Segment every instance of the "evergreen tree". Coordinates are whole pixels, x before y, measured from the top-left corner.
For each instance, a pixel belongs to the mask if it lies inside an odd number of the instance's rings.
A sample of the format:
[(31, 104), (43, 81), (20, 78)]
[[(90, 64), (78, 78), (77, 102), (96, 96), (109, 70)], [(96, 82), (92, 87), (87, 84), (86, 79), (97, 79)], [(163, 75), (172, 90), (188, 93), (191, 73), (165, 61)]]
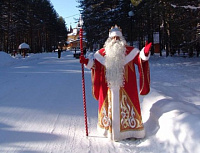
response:
[[(79, 0), (84, 20), (84, 28), (87, 34), (87, 39), (90, 44), (99, 43), (103, 45), (103, 43), (105, 40), (109, 29), (112, 25), (117, 24), (122, 28), (124, 35), (128, 42), (129, 40), (139, 41), (139, 47), (141, 48), (144, 44), (146, 40), (153, 42), (154, 40), (154, 33), (157, 32), (159, 33), (160, 50), (166, 50), (166, 56), (175, 54), (174, 53), (178, 50), (182, 48), (186, 52), (193, 51), (193, 46), (198, 46), (199, 42), (199, 27), (200, 21), (199, 12), (199, 0), (190, 0), (192, 1), (184, 0), (143, 0), (137, 5), (130, 7), (130, 2), (138, 2), (138, 0), (117, 0), (113, 1), (99, 0)], [(128, 14), (131, 9), (134, 13), (134, 16), (132, 18), (132, 23)], [(154, 52), (154, 47), (152, 47), (152, 55)], [(133, 29), (131, 34), (131, 28)], [(162, 52), (159, 54), (162, 55)]]
[(1, 37), (0, 39), (1, 49), (7, 52), (17, 49), (20, 43), (25, 42), (29, 44), (32, 52), (51, 51), (53, 46), (57, 46), (58, 42), (60, 38), (65, 39), (67, 35), (67, 31), (65, 25), (65, 23), (61, 23), (58, 19), (58, 15), (51, 4), (49, 0), (4, 0), (0, 1), (1, 5), (0, 6), (0, 14), (1, 12), (0, 20), (1, 24), (0, 28), (1, 34), (0, 32)]
[[(130, 23), (130, 19), (128, 17), (129, 8), (126, 7), (130, 5), (130, 0), (116, 0), (112, 1), (102, 0), (80, 0), (80, 7), (81, 7), (83, 11), (82, 12), (84, 23), (84, 30), (86, 31), (88, 42), (91, 44), (97, 43), (103, 45), (105, 41), (108, 36), (109, 29), (116, 24), (121, 27), (125, 36), (129, 35), (127, 33), (128, 29), (126, 25), (128, 24), (126, 23)], [(128, 25), (130, 28), (129, 24)]]

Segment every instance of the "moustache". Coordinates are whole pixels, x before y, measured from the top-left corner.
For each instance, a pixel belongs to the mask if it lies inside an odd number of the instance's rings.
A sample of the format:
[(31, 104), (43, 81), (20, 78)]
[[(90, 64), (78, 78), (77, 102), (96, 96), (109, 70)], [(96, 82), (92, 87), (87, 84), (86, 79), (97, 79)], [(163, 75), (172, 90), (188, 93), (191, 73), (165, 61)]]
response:
[(111, 45), (117, 44), (121, 41), (117, 40), (112, 40), (111, 43)]

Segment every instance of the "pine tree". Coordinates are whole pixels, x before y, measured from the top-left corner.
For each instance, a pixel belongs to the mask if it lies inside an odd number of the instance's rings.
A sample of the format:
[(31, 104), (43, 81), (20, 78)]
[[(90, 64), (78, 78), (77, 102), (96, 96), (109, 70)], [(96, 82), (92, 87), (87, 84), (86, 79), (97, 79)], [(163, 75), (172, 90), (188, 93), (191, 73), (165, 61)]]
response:
[(83, 11), (82, 13), (84, 22), (84, 29), (86, 32), (88, 41), (90, 45), (97, 43), (103, 45), (108, 36), (109, 29), (116, 24), (121, 27), (125, 36), (125, 37), (129, 37), (128, 32), (130, 33), (130, 18), (128, 17), (128, 13), (130, 10), (129, 6), (130, 4), (130, 0), (116, 0), (112, 1), (102, 0), (81, 0), (79, 1), (80, 5), (80, 9), (81, 7)]
[(1, 24), (0, 29), (1, 33), (0, 34), (1, 38), (0, 39), (0, 44), (2, 44), (1, 48), (7, 52), (14, 50), (13, 49), (17, 50), (19, 43), (25, 42), (29, 44), (31, 48), (31, 52), (51, 51), (53, 46), (57, 46), (59, 39), (66, 39), (67, 33), (66, 26), (65, 28), (65, 23), (58, 21), (58, 15), (51, 4), (49, 0), (4, 0), (0, 1), (1, 5), (0, 6), (0, 14), (1, 12), (0, 20)]
[[(82, 12), (84, 20), (84, 28), (87, 34), (87, 39), (90, 44), (98, 43), (103, 44), (106, 38), (109, 29), (112, 25), (117, 24), (122, 28), (123, 34), (127, 40), (139, 41), (139, 48), (143, 47), (146, 40), (153, 42), (154, 40), (154, 33), (158, 31), (160, 35), (159, 39), (160, 45), (160, 50), (166, 50), (166, 56), (172, 55), (181, 48), (187, 50), (185, 51), (192, 50), (190, 46), (198, 46), (199, 40), (199, 28), (200, 20), (199, 9), (194, 9), (195, 7), (199, 7), (199, 0), (190, 0), (192, 1), (184, 0), (143, 0), (136, 6), (130, 7), (130, 0), (117, 0), (113, 1), (99, 0), (80, 0), (80, 8), (82, 8)], [(131, 21), (128, 13), (131, 9), (134, 13), (133, 20)], [(153, 51), (154, 47), (152, 47), (152, 54), (154, 53)], [(131, 32), (131, 26), (133, 30), (131, 34)], [(162, 55), (162, 52), (159, 54)]]

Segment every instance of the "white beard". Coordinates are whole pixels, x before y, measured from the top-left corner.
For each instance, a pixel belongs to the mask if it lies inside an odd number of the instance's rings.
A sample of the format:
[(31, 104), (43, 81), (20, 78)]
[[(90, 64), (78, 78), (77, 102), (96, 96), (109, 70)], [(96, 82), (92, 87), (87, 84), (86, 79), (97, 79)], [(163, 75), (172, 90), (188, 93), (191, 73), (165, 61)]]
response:
[(106, 53), (105, 58), (106, 76), (107, 84), (108, 82), (108, 87), (112, 88), (113, 87), (119, 87), (123, 86), (124, 80), (124, 72), (125, 54), (126, 49), (125, 44), (126, 44), (125, 40), (111, 40), (109, 37), (105, 44), (105, 51)]

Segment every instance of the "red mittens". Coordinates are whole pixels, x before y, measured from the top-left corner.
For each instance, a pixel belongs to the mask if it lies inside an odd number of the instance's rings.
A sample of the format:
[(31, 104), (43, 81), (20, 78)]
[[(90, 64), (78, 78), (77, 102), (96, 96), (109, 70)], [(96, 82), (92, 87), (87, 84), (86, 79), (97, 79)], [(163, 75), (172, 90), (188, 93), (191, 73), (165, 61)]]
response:
[(80, 63), (83, 64), (87, 65), (89, 60), (90, 59), (86, 59), (82, 54), (80, 57)]

